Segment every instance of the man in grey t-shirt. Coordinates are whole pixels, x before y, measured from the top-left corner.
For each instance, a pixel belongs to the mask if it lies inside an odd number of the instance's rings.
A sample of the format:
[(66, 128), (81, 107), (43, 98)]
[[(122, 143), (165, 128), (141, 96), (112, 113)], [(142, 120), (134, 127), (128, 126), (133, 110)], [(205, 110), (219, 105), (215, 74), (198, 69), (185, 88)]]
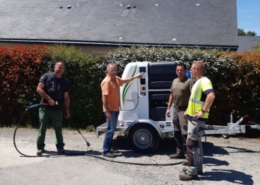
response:
[(56, 138), (56, 146), (59, 154), (65, 154), (63, 139), (62, 130), (62, 115), (63, 115), (61, 106), (63, 101), (64, 102), (66, 114), (65, 113), (65, 118), (70, 118), (70, 109), (69, 111), (70, 103), (70, 99), (69, 94), (70, 88), (68, 80), (63, 76), (65, 69), (64, 62), (60, 61), (55, 64), (54, 72), (45, 73), (40, 79), (37, 88), (38, 93), (42, 98), (41, 102), (47, 105), (39, 108), (39, 118), (40, 126), (37, 139), (37, 156), (41, 156), (44, 151), (46, 130), (48, 126), (50, 121), (51, 121), (55, 130)]
[(187, 128), (187, 120), (184, 119), (184, 112), (185, 112), (187, 108), (190, 95), (193, 84), (193, 80), (189, 78), (187, 78), (185, 74), (186, 72), (186, 66), (181, 63), (177, 65), (176, 70), (177, 78), (173, 80), (171, 88), (171, 93), (169, 97), (168, 103), (168, 107), (166, 113), (167, 116), (170, 117), (170, 108), (173, 102), (174, 104), (173, 120), (174, 128), (174, 135), (177, 146), (176, 154), (170, 155), (170, 159), (184, 159), (185, 157), (186, 150)]

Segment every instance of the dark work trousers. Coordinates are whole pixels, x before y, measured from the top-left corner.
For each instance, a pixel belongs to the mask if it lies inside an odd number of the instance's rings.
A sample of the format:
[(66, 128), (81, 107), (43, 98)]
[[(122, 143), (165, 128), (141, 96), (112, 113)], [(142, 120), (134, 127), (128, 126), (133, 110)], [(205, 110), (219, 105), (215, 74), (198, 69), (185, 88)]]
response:
[(40, 127), (38, 132), (37, 143), (37, 149), (44, 149), (45, 144), (44, 144), (46, 132), (46, 130), (50, 122), (52, 123), (55, 131), (56, 137), (56, 147), (59, 148), (63, 148), (64, 144), (63, 142), (62, 127), (62, 111), (60, 110), (55, 110), (44, 107), (40, 107), (39, 110), (39, 115)]
[(204, 133), (203, 129), (205, 126), (205, 122), (199, 121), (200, 120), (194, 121), (190, 121), (189, 119), (188, 124), (188, 131), (187, 146), (188, 162), (187, 173), (191, 174), (192, 175), (198, 175), (198, 171), (203, 171), (203, 149), (201, 141), (201, 138)]
[(177, 146), (177, 153), (186, 153), (186, 149), (187, 131), (187, 127), (188, 123), (187, 120), (184, 119), (184, 112), (186, 111), (187, 107), (180, 107), (174, 106), (173, 120), (174, 128), (174, 135)]

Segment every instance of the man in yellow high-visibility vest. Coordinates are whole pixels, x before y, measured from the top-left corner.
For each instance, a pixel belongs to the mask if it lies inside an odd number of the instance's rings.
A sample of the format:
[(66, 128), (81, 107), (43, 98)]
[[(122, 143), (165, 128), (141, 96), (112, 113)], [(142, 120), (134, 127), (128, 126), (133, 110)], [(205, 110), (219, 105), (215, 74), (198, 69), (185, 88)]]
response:
[(195, 84), (193, 85), (189, 101), (187, 110), (185, 111), (184, 116), (188, 121), (188, 135), (186, 143), (187, 149), (187, 166), (184, 167), (182, 171), (179, 175), (179, 179), (185, 181), (197, 179), (199, 175), (203, 173), (203, 150), (201, 141), (201, 137), (203, 133), (203, 127), (204, 127), (209, 115), (209, 110), (212, 105), (215, 98), (215, 95), (211, 81), (206, 77), (203, 76), (205, 67), (203, 61), (194, 61), (192, 65), (191, 70), (192, 75), (196, 80)]

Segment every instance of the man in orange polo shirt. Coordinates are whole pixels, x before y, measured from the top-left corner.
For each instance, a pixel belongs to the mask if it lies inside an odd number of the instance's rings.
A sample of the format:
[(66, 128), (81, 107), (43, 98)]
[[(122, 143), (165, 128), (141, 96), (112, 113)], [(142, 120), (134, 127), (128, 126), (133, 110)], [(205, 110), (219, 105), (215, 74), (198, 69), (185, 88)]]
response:
[(116, 128), (120, 107), (120, 86), (133, 80), (136, 78), (141, 78), (142, 74), (143, 73), (140, 73), (132, 77), (126, 79), (122, 79), (117, 76), (116, 77), (117, 72), (117, 68), (115, 64), (109, 64), (106, 71), (107, 75), (103, 80), (101, 83), (103, 110), (106, 117), (107, 127), (107, 128), (104, 140), (103, 149), (103, 155), (107, 157), (115, 157), (114, 153), (118, 153), (118, 151), (114, 149), (112, 149), (112, 145), (114, 133)]

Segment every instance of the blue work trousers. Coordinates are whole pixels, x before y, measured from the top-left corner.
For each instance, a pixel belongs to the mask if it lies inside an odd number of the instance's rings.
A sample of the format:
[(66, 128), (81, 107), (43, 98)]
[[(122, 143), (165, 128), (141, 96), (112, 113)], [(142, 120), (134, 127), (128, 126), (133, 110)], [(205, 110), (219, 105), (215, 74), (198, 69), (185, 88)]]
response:
[[(112, 120), (110, 120), (106, 118), (107, 126), (107, 128), (104, 140), (103, 147), (103, 152), (105, 153), (110, 151), (112, 147), (114, 132), (115, 132), (118, 120), (119, 111), (116, 112), (114, 111), (111, 112), (112, 116)], [(106, 117), (106, 112), (105, 115)]]

